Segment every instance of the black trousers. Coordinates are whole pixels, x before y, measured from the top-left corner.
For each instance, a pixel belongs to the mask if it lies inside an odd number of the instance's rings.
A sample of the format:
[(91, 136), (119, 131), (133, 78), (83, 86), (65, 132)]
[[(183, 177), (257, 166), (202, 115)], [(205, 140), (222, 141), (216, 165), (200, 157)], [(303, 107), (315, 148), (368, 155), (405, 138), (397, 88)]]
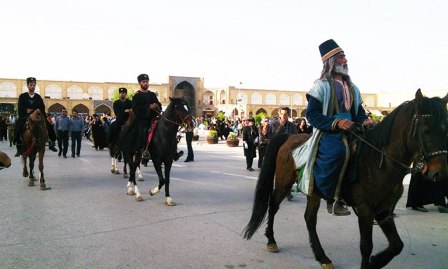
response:
[(187, 147), (188, 152), (187, 159), (193, 159), (194, 157), (194, 155), (192, 145), (193, 136), (193, 132), (186, 132), (185, 135)]
[(60, 130), (59, 129), (57, 138), (58, 142), (58, 146), (60, 153), (62, 150), (63, 155), (66, 156), (68, 149), (68, 131), (64, 131)]
[[(71, 149), (72, 155), (75, 155), (75, 152), (78, 156), (80, 154), (81, 146), (82, 133), (81, 131), (75, 132), (72, 131), (71, 134)], [(76, 152), (75, 150), (76, 147)]]

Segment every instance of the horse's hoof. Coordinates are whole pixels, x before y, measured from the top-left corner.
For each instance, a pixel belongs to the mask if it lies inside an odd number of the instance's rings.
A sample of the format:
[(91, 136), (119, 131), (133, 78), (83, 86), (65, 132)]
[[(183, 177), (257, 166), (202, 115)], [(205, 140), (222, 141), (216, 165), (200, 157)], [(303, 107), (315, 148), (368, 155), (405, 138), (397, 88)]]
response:
[(34, 186), (35, 186), (34, 181), (30, 179), (29, 184), (28, 182), (28, 186), (31, 186), (29, 187)]
[(126, 173), (124, 173), (123, 176), (123, 178), (129, 178), (129, 175)]
[(175, 206), (176, 204), (172, 198), (171, 197), (167, 197), (165, 203), (166, 205), (171, 206)]
[(334, 265), (331, 263), (327, 264), (321, 264), (321, 268), (324, 269), (334, 269)]
[(119, 174), (121, 173), (117, 170), (113, 173), (115, 174)]
[(111, 173), (113, 173), (114, 175), (115, 171), (114, 169), (113, 169), (111, 169)]
[(150, 196), (151, 195), (152, 196), (158, 193), (160, 192), (158, 191), (160, 191), (158, 187), (156, 187), (154, 188), (149, 191)]
[(138, 181), (144, 181), (144, 178), (142, 177), (138, 177)]
[(127, 196), (128, 195), (132, 196), (136, 194), (135, 191), (131, 190), (128, 190), (127, 192)]
[(279, 252), (279, 250), (276, 243), (272, 243), (274, 244), (267, 244), (267, 250), (270, 252), (275, 253)]
[(44, 184), (41, 184), (40, 186), (40, 190), (50, 190), (51, 188), (52, 187), (48, 187)]
[(28, 177), (29, 175), (29, 173), (27, 172), (23, 172), (22, 176), (23, 174), (23, 177)]
[(143, 196), (136, 196), (135, 199), (135, 201), (140, 202), (144, 201), (145, 200), (141, 197)]

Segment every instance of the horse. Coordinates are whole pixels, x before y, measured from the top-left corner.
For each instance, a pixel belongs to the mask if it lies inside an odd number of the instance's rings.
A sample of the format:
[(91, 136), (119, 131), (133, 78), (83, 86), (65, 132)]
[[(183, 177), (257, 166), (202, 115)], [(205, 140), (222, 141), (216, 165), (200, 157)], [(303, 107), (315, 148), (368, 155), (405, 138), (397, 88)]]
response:
[[(120, 174), (118, 167), (118, 161), (123, 155), (120, 144), (118, 142), (118, 138), (120, 134), (121, 130), (121, 126), (117, 128), (116, 126), (116, 120), (110, 124), (110, 131), (108, 137), (108, 146), (109, 152), (111, 159), (111, 173), (116, 174)], [(128, 164), (127, 159), (123, 158), (123, 178), (129, 178), (129, 175), (127, 169)], [(139, 164), (136, 169), (138, 176), (138, 181), (145, 181)]]
[(0, 152), (0, 170), (2, 170), (2, 169), (10, 167), (11, 163), (11, 160), (7, 154), (1, 151)]
[[(151, 158), (153, 164), (159, 179), (159, 183), (157, 187), (150, 189), (149, 194), (152, 196), (160, 192), (161, 188), (165, 185), (165, 204), (169, 206), (174, 206), (175, 202), (170, 196), (169, 190), (170, 178), (170, 172), (177, 146), (176, 136), (179, 129), (183, 124), (192, 124), (191, 108), (183, 98), (174, 98), (170, 97), (170, 102), (164, 112), (160, 114), (160, 119), (158, 120), (157, 127), (151, 126), (155, 129), (149, 145), (149, 150)], [(136, 195), (135, 201), (143, 201), (140, 191), (137, 186), (135, 179), (135, 171), (137, 166), (141, 160), (141, 152), (136, 148), (137, 143), (138, 131), (135, 124), (131, 124), (133, 120), (130, 116), (130, 124), (125, 126), (120, 137), (120, 141), (125, 158), (128, 160), (130, 168), (130, 175), (127, 187), (127, 195)], [(162, 162), (164, 165), (164, 173), (162, 173)]]
[[(415, 158), (421, 161), (416, 165), (429, 178), (434, 181), (446, 180), (447, 172), (447, 151), (446, 138), (448, 134), (447, 109), (448, 95), (443, 98), (434, 97), (432, 98), (424, 97), (419, 89), (415, 95), (415, 99), (403, 103), (375, 126), (365, 131), (365, 135), (358, 138), (360, 142), (357, 147), (356, 158), (352, 158), (353, 165), (348, 174), (354, 175), (350, 181), (345, 180), (341, 188), (342, 196), (357, 215), (360, 234), (361, 268), (382, 268), (403, 250), (404, 245), (398, 233), (393, 217), (394, 207), (403, 193), (403, 177), (411, 171), (410, 165)], [(251, 219), (243, 231), (243, 237), (249, 240), (264, 221), (268, 211), (267, 226), (265, 235), (268, 239), (267, 249), (272, 252), (278, 252), (273, 230), (274, 218), (280, 204), (300, 174), (290, 152), (310, 138), (308, 134), (279, 135), (271, 140), (266, 152), (255, 190)], [(318, 208), (322, 199), (315, 187), (307, 197), (307, 203), (304, 216), (308, 231), (310, 244), (316, 260), (320, 263), (322, 268), (334, 268), (332, 261), (326, 255), (321, 245), (316, 229)], [(374, 220), (380, 227), (389, 243), (387, 248), (375, 255), (371, 256), (373, 248), (372, 235)]]
[[(21, 135), (22, 137), (23, 144), (21, 147), (21, 151), (22, 159), (24, 164), (23, 171), (23, 177), (29, 177), (29, 181), (28, 186), (35, 186), (34, 181), (36, 180), (33, 173), (36, 156), (38, 154), (39, 158), (40, 184), (40, 189), (45, 190), (52, 189), (46, 186), (43, 170), (44, 169), (43, 160), (44, 159), (46, 142), (48, 139), (48, 132), (46, 126), (46, 118), (42, 114), (39, 109), (35, 109), (29, 116), (25, 124), (25, 126)], [(29, 173), (27, 167), (27, 160), (29, 157)]]

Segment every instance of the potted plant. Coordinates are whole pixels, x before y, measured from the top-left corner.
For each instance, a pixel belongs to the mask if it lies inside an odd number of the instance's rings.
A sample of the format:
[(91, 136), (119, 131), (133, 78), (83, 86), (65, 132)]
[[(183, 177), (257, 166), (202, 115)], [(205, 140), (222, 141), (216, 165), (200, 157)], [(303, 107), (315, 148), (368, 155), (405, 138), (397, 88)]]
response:
[(215, 130), (211, 130), (208, 132), (207, 141), (210, 144), (217, 144), (218, 142), (218, 132)]
[(226, 142), (227, 146), (232, 147), (237, 147), (239, 144), (239, 139), (236, 134), (237, 133), (231, 132), (230, 132), (227, 138)]

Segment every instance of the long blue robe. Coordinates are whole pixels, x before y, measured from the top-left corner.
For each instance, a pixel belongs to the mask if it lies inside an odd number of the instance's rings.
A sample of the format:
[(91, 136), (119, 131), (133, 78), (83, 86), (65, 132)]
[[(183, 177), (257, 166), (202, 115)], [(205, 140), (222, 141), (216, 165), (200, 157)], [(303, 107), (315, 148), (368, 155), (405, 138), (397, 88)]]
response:
[(299, 184), (301, 191), (308, 195), (312, 194), (315, 186), (325, 199), (339, 198), (339, 194), (336, 190), (337, 185), (341, 183), (344, 175), (345, 169), (348, 163), (349, 153), (344, 133), (336, 129), (336, 123), (338, 118), (346, 118), (358, 123), (362, 123), (367, 117), (362, 106), (362, 100), (358, 88), (354, 85), (350, 86), (351, 104), (350, 112), (344, 107), (342, 86), (331, 79), (317, 80), (313, 87), (307, 95), (308, 102), (307, 113), (307, 118), (314, 129), (313, 135), (307, 143), (293, 151), (293, 155), (297, 168), (305, 167), (302, 180)]

